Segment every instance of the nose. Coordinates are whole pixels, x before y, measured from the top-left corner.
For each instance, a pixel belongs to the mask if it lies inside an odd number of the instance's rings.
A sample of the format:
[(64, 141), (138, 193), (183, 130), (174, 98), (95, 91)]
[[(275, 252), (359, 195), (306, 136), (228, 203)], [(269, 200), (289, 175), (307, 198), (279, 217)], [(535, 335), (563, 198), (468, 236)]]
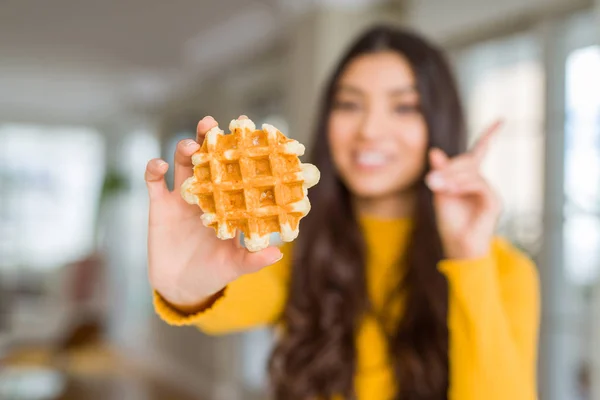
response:
[(382, 120), (372, 111), (368, 111), (364, 116), (359, 130), (359, 134), (360, 138), (366, 141), (376, 139), (380, 136), (382, 132), (380, 120)]

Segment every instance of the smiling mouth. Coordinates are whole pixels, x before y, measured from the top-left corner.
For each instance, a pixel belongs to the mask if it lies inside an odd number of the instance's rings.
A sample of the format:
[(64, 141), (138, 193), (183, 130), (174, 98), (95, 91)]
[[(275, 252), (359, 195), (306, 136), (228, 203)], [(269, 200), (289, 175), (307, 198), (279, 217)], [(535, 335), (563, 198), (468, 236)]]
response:
[(382, 152), (376, 151), (360, 151), (355, 153), (354, 159), (355, 163), (359, 168), (370, 169), (380, 168), (386, 166), (390, 161), (390, 157)]

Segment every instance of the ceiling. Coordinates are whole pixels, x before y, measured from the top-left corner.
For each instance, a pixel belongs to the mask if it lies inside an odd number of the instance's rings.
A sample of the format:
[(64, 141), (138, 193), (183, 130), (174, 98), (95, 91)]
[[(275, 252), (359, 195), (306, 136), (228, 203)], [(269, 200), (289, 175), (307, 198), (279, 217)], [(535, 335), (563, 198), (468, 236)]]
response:
[[(31, 121), (66, 123), (92, 123), (118, 120), (139, 112), (144, 116), (159, 109), (170, 99), (180, 97), (224, 66), (232, 64), (281, 38), (295, 15), (315, 7), (363, 6), (386, 1), (401, 3), (405, 0), (172, 0), (101, 0), (0, 0), (0, 121)], [(506, 19), (511, 15), (523, 12), (526, 7), (546, 9), (554, 5), (571, 3), (575, 0), (505, 0), (502, 4), (488, 0), (453, 0), (451, 5), (439, 0), (407, 0), (410, 5), (407, 19), (416, 28), (434, 37), (443, 39), (465, 30), (468, 24), (482, 26)]]
[(97, 124), (124, 119), (140, 113), (144, 119), (150, 113), (154, 113), (173, 98), (179, 97), (221, 68), (280, 41), (294, 16), (316, 7), (363, 7), (390, 0), (172, 0), (101, 0), (0, 0), (0, 122), (12, 121), (55, 123)]
[(95, 1), (69, 0), (54, 0), (50, 2), (35, 0), (5, 0), (0, 2), (0, 121), (20, 121), (93, 122), (120, 117), (131, 109), (155, 106), (220, 64), (238, 55), (258, 41), (267, 42), (287, 14), (288, 2), (279, 0), (177, 0), (168, 2), (160, 0)]

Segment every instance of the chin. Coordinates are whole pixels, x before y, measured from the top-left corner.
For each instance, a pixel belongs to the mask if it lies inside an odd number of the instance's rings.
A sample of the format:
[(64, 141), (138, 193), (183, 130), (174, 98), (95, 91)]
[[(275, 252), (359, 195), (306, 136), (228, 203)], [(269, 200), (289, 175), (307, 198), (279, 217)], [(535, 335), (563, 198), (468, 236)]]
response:
[(396, 181), (390, 180), (389, 176), (383, 179), (356, 179), (356, 175), (353, 179), (346, 180), (346, 184), (349, 190), (354, 196), (367, 199), (371, 199), (384, 198), (409, 192), (415, 190), (418, 180), (419, 179), (411, 180), (408, 182)]
[(394, 194), (399, 192), (399, 188), (395, 188), (391, 186), (387, 185), (379, 185), (372, 183), (355, 183), (353, 184), (349, 184), (348, 187), (351, 193), (355, 196), (363, 198), (370, 198), (387, 197)]

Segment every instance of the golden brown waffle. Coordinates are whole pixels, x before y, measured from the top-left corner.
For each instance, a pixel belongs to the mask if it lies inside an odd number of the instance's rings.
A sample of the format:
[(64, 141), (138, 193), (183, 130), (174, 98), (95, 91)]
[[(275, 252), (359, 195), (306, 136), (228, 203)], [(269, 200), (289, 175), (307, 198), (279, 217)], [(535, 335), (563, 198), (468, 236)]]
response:
[(213, 227), (221, 240), (234, 238), (238, 230), (243, 232), (245, 246), (250, 251), (258, 251), (269, 246), (270, 233), (279, 233), (281, 240), (288, 242), (295, 239), (299, 232), (299, 221), (310, 211), (310, 203), (307, 197), (307, 189), (315, 185), (320, 177), (318, 169), (314, 165), (301, 163), (298, 157), (306, 150), (302, 144), (285, 136), (273, 126), (264, 124), (259, 131), (250, 119), (232, 120), (229, 126), (231, 133), (226, 135), (217, 126), (207, 133), (201, 148), (192, 157), (195, 174), (184, 182), (181, 189), (182, 196), (189, 204), (198, 204), (204, 213), (201, 217), (205, 226)]

